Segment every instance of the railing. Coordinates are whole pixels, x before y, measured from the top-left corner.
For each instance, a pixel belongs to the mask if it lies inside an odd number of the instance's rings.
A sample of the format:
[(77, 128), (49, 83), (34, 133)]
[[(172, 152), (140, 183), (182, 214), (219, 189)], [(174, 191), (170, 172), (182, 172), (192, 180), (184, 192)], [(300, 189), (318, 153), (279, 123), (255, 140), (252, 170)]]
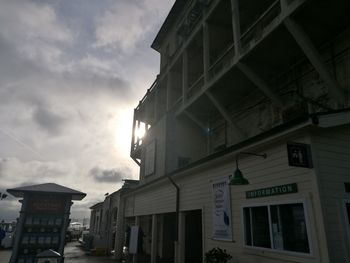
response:
[(182, 96), (180, 97), (171, 105), (171, 109), (175, 112), (179, 110), (181, 107), (183, 103), (182, 104), (183, 100), (183, 97)]
[(200, 92), (204, 84), (204, 78), (203, 73), (191, 86), (187, 91), (186, 94), (186, 98), (189, 99)]
[(272, 25), (276, 18), (280, 15), (281, 11), (280, 1), (276, 1), (263, 13), (262, 13), (258, 19), (241, 35), (241, 44), (243, 51), (248, 50), (250, 47), (250, 43), (255, 41), (255, 42), (263, 36), (264, 32), (266, 32), (268, 28)]
[(148, 97), (152, 92), (154, 90), (158, 83), (158, 75), (156, 79), (153, 83), (149, 89), (147, 89), (147, 91), (143, 98), (140, 100), (138, 105), (135, 110), (136, 110), (136, 111), (140, 109), (141, 105), (146, 101)]
[(208, 74), (209, 79), (213, 79), (212, 78), (230, 65), (233, 58), (235, 54), (234, 49), (234, 44), (229, 45), (227, 48), (218, 58), (213, 64), (209, 67)]

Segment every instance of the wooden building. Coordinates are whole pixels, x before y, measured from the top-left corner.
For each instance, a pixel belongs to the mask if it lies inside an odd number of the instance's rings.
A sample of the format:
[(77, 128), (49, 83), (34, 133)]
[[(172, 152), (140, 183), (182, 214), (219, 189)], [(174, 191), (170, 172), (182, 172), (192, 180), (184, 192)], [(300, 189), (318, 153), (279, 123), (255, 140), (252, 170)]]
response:
[(350, 2), (346, 0), (321, 1), (301, 0), (177, 0), (151, 46), (161, 54), (160, 74), (135, 109), (131, 156), (140, 166), (140, 182), (137, 188), (125, 194), (125, 224), (141, 226), (142, 232), (142, 251), (134, 257), (134, 262), (168, 262), (187, 263), (203, 262), (205, 253), (215, 247), (226, 249), (233, 257), (232, 262), (242, 263), (265, 262), (350, 262), (350, 235), (349, 224), (350, 202), (350, 112), (349, 108), (350, 74)]

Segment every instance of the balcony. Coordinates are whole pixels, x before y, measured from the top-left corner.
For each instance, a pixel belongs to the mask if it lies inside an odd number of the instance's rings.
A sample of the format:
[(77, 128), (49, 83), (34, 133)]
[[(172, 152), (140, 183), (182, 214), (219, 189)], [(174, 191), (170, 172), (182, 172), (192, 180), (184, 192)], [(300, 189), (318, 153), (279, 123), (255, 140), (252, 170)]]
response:
[(234, 46), (232, 43), (231, 45), (227, 47), (227, 48), (209, 68), (208, 73), (208, 80), (212, 80), (213, 78), (221, 73), (226, 69), (227, 69), (232, 65), (233, 59), (235, 55)]
[(142, 145), (143, 147), (143, 139), (145, 135), (146, 137), (147, 132), (154, 123), (156, 119), (156, 90), (159, 85), (158, 77), (153, 83), (144, 96), (140, 101), (138, 105), (134, 110), (134, 116), (132, 133), (131, 146), (131, 150), (130, 155), (136, 163), (140, 164)]
[[(254, 16), (258, 15), (258, 18), (253, 21), (254, 22), (248, 23), (250, 22), (249, 18), (242, 21), (243, 27), (243, 32), (241, 36), (241, 42), (242, 52), (244, 53), (248, 51), (253, 47), (265, 36), (275, 28), (279, 21), (279, 15), (281, 14), (281, 10), (280, 1), (274, 1), (270, 6), (261, 13), (258, 12), (262, 7), (257, 10), (257, 13), (253, 14), (250, 14), (250, 16)], [(245, 13), (243, 10), (241, 16)], [(267, 3), (271, 3), (271, 1), (267, 1)]]
[(186, 100), (189, 100), (196, 96), (195, 95), (199, 94), (202, 89), (202, 88), (204, 85), (204, 77), (202, 74), (189, 88), (186, 93)]

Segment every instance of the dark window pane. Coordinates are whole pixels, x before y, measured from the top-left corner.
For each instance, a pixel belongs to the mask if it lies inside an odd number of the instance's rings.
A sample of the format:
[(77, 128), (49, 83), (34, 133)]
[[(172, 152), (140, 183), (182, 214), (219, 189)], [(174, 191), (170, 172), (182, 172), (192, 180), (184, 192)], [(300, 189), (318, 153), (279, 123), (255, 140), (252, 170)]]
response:
[(250, 212), (250, 208), (244, 208), (244, 213), (245, 231), (245, 235), (246, 245), (251, 246), (252, 246), (251, 233), (251, 227)]
[(292, 251), (299, 252), (309, 253), (310, 251), (308, 241), (305, 218), (304, 213), (303, 204), (286, 204), (284, 205), (277, 205), (271, 206), (271, 219), (272, 225), (273, 243), (275, 249)]
[(350, 226), (350, 204), (350, 203), (346, 203), (346, 207), (348, 220), (349, 222), (348, 222)]
[(271, 248), (270, 236), (269, 227), (268, 213), (268, 209), (265, 205), (261, 207), (255, 207), (251, 208), (252, 218), (252, 222), (253, 242), (253, 246), (269, 248)]

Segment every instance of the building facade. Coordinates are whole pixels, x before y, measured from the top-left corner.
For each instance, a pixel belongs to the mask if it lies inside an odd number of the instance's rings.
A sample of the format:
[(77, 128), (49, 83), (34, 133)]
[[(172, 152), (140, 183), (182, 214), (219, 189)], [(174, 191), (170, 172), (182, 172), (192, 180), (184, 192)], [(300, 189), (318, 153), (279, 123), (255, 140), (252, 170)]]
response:
[(118, 245), (121, 250), (124, 243), (124, 237), (125, 233), (124, 224), (124, 201), (121, 195), (133, 188), (138, 184), (138, 180), (131, 180), (125, 179), (122, 187), (111, 194), (107, 194), (103, 202), (100, 202), (90, 207), (91, 212), (90, 217), (90, 225), (89, 234), (92, 238), (92, 245), (91, 249), (95, 250), (100, 253), (111, 255), (116, 250)]
[(328, 1), (288, 0), (196, 0), (190, 1), (177, 0), (151, 46), (161, 54), (160, 73), (135, 110), (131, 151), (131, 156), (140, 167), (140, 182), (137, 188), (125, 194), (125, 225), (138, 225), (142, 230), (142, 248), (134, 258), (134, 262), (203, 262), (206, 252), (216, 247), (224, 248), (233, 257), (232, 262), (350, 262), (350, 176), (350, 115), (348, 94), (350, 89), (350, 2), (343, 0)]

